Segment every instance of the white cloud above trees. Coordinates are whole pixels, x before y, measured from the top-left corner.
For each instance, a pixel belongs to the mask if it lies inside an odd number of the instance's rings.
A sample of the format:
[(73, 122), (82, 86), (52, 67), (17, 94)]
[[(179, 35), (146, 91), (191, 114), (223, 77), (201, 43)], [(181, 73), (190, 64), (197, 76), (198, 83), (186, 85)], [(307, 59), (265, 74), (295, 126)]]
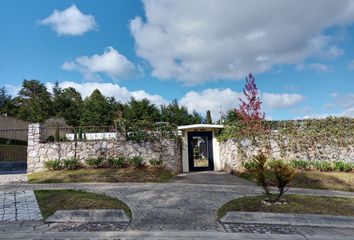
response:
[(117, 50), (112, 47), (107, 47), (104, 52), (100, 55), (96, 54), (92, 56), (81, 56), (76, 58), (72, 61), (67, 61), (62, 65), (62, 69), (69, 71), (78, 71), (83, 74), (84, 78), (87, 80), (96, 80), (100, 79), (99, 74), (104, 74), (108, 76), (113, 79), (123, 78), (134, 72), (135, 67), (134, 67), (133, 63), (128, 60), (124, 55), (120, 54)]
[(43, 25), (50, 26), (59, 36), (66, 35), (75, 36), (82, 35), (87, 32), (96, 29), (97, 25), (94, 16), (90, 15), (85, 15), (78, 9), (76, 5), (72, 5), (72, 6), (62, 11), (54, 10), (52, 14), (48, 17), (44, 19), (38, 21), (38, 23)]
[(300, 94), (276, 93), (269, 93), (265, 92), (262, 94), (263, 104), (264, 102), (266, 108), (269, 109), (278, 109), (293, 106), (305, 100), (304, 96)]
[[(143, 0), (145, 12), (144, 20), (139, 15), (130, 22), (130, 30), (135, 40), (137, 55), (147, 61), (152, 68), (152, 75), (160, 79), (176, 79), (186, 84), (199, 84), (206, 81), (222, 79), (242, 79), (248, 72), (257, 73), (269, 71), (274, 66), (280, 64), (291, 64), (298, 65), (310, 58), (327, 59), (333, 59), (343, 54), (344, 50), (339, 47), (336, 38), (328, 34), (324, 30), (334, 27), (344, 28), (354, 21), (354, 1), (348, 0), (301, 0), (297, 1), (287, 0), (280, 1), (276, 0), (261, 1), (255, 0), (244, 1), (238, 0), (173, 0), (169, 1)], [(325, 70), (319, 65), (308, 66), (318, 71)]]
[[(115, 99), (120, 101), (124, 103), (130, 100), (131, 96), (139, 100), (146, 98), (150, 100), (153, 104), (160, 105), (167, 104), (167, 102), (164, 98), (159, 95), (150, 94), (142, 90), (133, 91), (129, 91), (126, 87), (122, 87), (117, 84), (111, 83), (88, 82), (80, 83), (69, 81), (65, 81), (60, 83), (60, 87), (64, 88), (71, 87), (75, 88), (79, 92), (80, 92), (83, 98), (88, 96), (96, 89), (100, 90), (102, 94), (108, 97), (115, 97)], [(47, 81), (46, 85), (49, 91), (53, 88), (54, 84)]]

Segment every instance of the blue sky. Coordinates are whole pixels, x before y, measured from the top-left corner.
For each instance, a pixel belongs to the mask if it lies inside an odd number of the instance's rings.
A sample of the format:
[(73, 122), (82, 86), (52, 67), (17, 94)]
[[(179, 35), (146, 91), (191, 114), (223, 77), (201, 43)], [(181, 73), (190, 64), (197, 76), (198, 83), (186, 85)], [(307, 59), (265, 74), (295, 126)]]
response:
[(49, 89), (56, 80), (64, 87), (73, 85), (85, 96), (98, 87), (105, 95), (114, 96), (123, 103), (133, 96), (139, 99), (146, 97), (156, 104), (165, 104), (175, 97), (192, 112), (193, 109), (205, 115), (206, 110), (211, 110), (215, 120), (219, 115), (220, 109), (224, 113), (231, 108), (237, 107), (244, 83), (244, 78), (250, 71), (254, 74), (260, 91), (266, 116), (271, 119), (290, 119), (312, 117), (324, 117), (329, 115), (354, 117), (354, 32), (354, 0), (341, 0), (281, 1), (272, 0), (266, 1), (208, 0), (142, 1), (138, 0), (122, 1), (107, 0), (99, 1), (68, 1), (2, 0), (0, 6), (0, 86), (5, 86), (12, 95), (16, 94), (23, 79), (37, 79), (46, 84)]

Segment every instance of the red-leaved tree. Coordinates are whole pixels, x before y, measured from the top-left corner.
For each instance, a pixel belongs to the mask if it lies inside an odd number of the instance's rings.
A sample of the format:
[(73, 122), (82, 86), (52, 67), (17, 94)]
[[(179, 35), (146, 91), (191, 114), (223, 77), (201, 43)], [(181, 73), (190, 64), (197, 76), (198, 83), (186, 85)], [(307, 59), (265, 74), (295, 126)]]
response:
[(262, 103), (259, 96), (259, 92), (255, 83), (255, 79), (251, 73), (246, 78), (246, 82), (245, 86), (243, 90), (244, 95), (244, 99), (240, 98), (240, 105), (239, 109), (235, 109), (236, 113), (247, 128), (248, 133), (252, 135), (257, 135), (265, 132), (265, 127), (264, 129), (263, 122), (266, 114), (261, 111), (261, 105)]

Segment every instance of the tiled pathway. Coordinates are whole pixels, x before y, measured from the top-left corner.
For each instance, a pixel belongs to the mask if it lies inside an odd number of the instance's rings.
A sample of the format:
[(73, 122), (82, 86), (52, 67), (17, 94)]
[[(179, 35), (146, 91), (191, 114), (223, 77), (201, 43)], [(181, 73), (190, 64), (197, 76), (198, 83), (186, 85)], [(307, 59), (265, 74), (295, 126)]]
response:
[[(17, 221), (34, 220), (38, 220), (42, 219), (42, 217), (34, 194), (33, 190), (8, 190), (0, 191), (0, 221)], [(9, 174), (5, 175), (0, 175), (0, 182), (2, 185), (9, 184), (14, 184), (14, 185), (26, 182), (26, 176), (23, 174)]]

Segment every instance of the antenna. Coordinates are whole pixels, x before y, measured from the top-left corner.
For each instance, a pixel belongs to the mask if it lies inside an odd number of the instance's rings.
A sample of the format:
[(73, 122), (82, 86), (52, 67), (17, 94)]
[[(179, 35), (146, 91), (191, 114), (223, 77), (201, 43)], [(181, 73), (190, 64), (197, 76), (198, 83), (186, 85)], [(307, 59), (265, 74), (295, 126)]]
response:
[(222, 114), (221, 105), (219, 105), (220, 113), (220, 121), (219, 121), (221, 125), (222, 123)]

